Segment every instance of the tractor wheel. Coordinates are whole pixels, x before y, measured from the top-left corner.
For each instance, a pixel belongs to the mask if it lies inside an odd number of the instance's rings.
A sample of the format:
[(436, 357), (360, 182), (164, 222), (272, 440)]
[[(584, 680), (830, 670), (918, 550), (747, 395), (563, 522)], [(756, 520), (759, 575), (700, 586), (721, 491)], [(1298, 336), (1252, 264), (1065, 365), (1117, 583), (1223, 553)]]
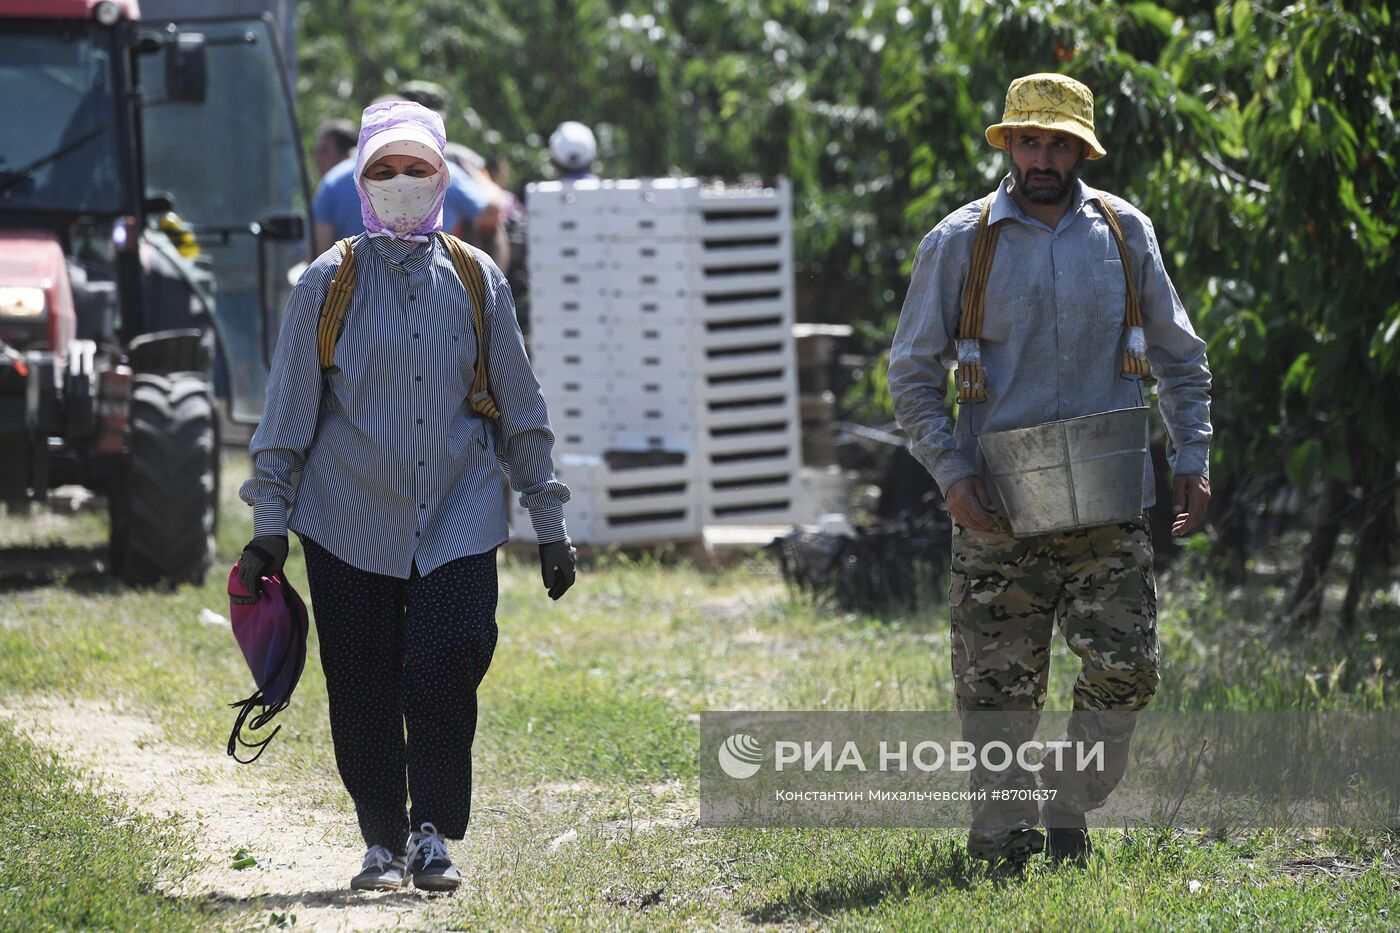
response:
[(111, 513), (110, 554), (113, 570), (129, 585), (203, 583), (212, 560), (218, 501), (218, 453), (214, 405), (209, 381), (197, 373), (152, 374), (139, 372), (133, 379), (129, 424), (129, 450), (119, 479), (109, 498)]

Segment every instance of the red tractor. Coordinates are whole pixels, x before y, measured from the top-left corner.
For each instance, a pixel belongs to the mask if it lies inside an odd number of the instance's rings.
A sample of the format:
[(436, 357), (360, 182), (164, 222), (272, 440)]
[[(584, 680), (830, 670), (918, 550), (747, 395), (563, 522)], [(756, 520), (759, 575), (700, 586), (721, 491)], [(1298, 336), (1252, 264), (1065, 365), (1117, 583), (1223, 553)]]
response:
[(110, 510), (110, 568), (129, 584), (202, 582), (211, 563), (218, 502), (220, 429), (255, 422), (264, 398), (266, 365), (288, 286), (287, 268), (305, 257), (307, 187), (284, 63), (269, 18), (227, 17), (202, 21), (141, 21), (136, 0), (0, 0), (0, 202), (0, 500), (13, 504), (45, 499), (52, 487), (75, 483), (105, 496)]

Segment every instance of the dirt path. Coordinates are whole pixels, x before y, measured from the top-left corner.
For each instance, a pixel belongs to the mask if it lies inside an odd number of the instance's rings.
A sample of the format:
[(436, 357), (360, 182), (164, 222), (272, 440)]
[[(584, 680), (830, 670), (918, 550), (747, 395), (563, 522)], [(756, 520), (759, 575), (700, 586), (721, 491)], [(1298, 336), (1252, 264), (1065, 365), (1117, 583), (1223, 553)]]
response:
[[(167, 893), (183, 897), (202, 897), (230, 907), (296, 915), (295, 929), (334, 930), (380, 929), (419, 924), (432, 897), (415, 893), (350, 894), (347, 879), (358, 869), (363, 847), (346, 815), (297, 804), (290, 795), (235, 771), (238, 766), (226, 756), (195, 752), (166, 743), (157, 724), (96, 702), (61, 700), (39, 702), (27, 697), (22, 705), (0, 702), (0, 716), (37, 742), (100, 777), (108, 789), (121, 795), (135, 808), (158, 817), (178, 816), (195, 832), (199, 870)], [(231, 866), (240, 847), (259, 860), (256, 867), (236, 871)]]

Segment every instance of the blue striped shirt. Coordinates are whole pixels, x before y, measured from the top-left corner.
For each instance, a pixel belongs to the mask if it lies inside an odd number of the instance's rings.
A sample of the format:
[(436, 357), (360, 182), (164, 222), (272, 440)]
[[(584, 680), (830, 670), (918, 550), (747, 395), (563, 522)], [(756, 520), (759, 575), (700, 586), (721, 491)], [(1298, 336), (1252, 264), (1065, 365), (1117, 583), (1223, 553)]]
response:
[(563, 507), (570, 491), (555, 478), (552, 460), (553, 436), (540, 387), (528, 361), (506, 278), (484, 252), (473, 249), (483, 268), (487, 294), (486, 323), (490, 388), (503, 416), (497, 426), (471, 413), (467, 400), (478, 354), (469, 300), (447, 252), (435, 237), (425, 244), (361, 236), (355, 244), (357, 284), (335, 352), (335, 366), (322, 372), (315, 333), (327, 289), (340, 260), (334, 246), (311, 263), (290, 296), (272, 364), (265, 411), (250, 445), (255, 475), (241, 486), (240, 497), (254, 507), (254, 534), (285, 534), (288, 528), (310, 537), (346, 563), (370, 572), (408, 579), (415, 564), (423, 575), (454, 559), (492, 549), (508, 539), (502, 469), (528, 512), (541, 543), (565, 538)]
[[(965, 205), (942, 220), (920, 243), (890, 355), (888, 377), (896, 415), (911, 442), (911, 449), (945, 494), (959, 479), (980, 474), (995, 502), (1001, 503), (976, 437), (981, 434), (1146, 404), (1142, 382), (1120, 376), (1126, 287), (1121, 259), (1108, 225), (1091, 198), (1102, 193), (1078, 182), (1069, 209), (1054, 229), (1024, 214), (1009, 195), (1006, 178), (991, 196), (989, 223), (1003, 222), (987, 284), (981, 345), (987, 383), (987, 401), (961, 406), (955, 423), (946, 406), (947, 371), (957, 360), (956, 343), (972, 249), (983, 199)], [(1168, 276), (1150, 219), (1124, 200), (1106, 194), (1121, 220), (1143, 316), (1148, 357), (1169, 442), (1168, 461), (1175, 475), (1209, 474), (1211, 376), (1205, 351)], [(1144, 508), (1155, 502), (1151, 459), (1144, 461)]]

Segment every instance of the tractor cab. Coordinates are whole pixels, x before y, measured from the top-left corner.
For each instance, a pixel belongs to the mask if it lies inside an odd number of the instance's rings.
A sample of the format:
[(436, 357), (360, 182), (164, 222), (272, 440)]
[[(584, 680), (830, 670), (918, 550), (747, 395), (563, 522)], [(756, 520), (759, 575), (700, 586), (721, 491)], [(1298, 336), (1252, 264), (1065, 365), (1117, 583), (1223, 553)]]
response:
[(52, 486), (77, 483), (105, 495), (112, 515), (112, 568), (130, 582), (202, 580), (212, 556), (220, 433), (247, 432), (263, 408), (269, 358), (296, 265), (308, 258), (308, 188), (284, 61), (268, 17), (142, 21), (135, 0), (0, 0), (0, 164), (0, 500), (12, 505), (43, 498)]

